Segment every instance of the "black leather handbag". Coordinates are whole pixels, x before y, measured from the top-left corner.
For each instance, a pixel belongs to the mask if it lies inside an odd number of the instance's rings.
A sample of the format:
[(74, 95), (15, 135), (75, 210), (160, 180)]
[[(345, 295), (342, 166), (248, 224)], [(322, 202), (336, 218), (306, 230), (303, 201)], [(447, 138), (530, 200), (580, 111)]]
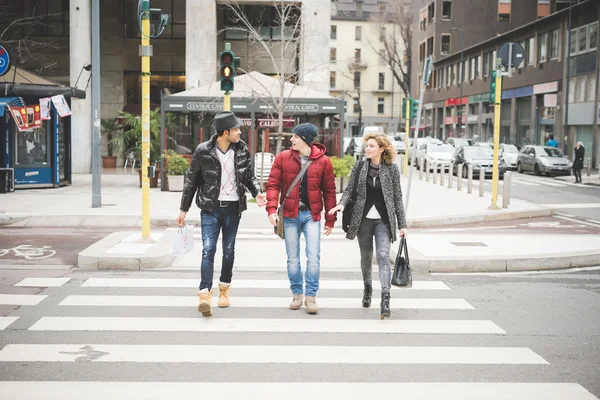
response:
[(394, 270), (392, 275), (391, 284), (398, 287), (404, 287), (408, 288), (412, 287), (412, 277), (408, 253), (407, 247), (407, 243), (406, 239), (402, 236), (400, 243), (398, 252), (395, 263)]
[(351, 198), (348, 202), (342, 214), (342, 229), (347, 233), (349, 229), (350, 224), (353, 210), (356, 199), (357, 192), (357, 188), (359, 176), (364, 161), (360, 161), (356, 171), (353, 192)]

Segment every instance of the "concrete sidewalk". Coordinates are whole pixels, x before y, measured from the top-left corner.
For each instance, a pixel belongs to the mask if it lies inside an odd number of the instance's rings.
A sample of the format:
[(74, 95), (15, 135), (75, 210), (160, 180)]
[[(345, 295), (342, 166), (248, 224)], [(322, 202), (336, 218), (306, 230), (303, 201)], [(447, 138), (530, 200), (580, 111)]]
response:
[[(596, 186), (600, 187), (600, 174), (596, 171), (592, 171), (589, 177), (584, 169), (582, 172), (582, 180), (584, 185)], [(572, 176), (565, 176), (555, 177), (556, 180), (568, 182), (575, 182), (575, 178), (573, 174)]]

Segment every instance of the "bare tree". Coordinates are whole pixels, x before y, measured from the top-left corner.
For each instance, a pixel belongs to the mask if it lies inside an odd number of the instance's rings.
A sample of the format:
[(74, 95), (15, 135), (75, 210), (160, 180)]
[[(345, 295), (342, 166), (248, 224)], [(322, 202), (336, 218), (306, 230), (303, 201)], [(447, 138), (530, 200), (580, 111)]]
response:
[[(242, 32), (247, 39), (249, 48), (257, 50), (256, 55), (268, 59), (278, 81), (278, 89), (276, 94), (260, 80), (255, 81), (264, 88), (264, 92), (259, 100), (269, 105), (266, 112), (270, 118), (276, 117), (278, 120), (277, 145), (276, 153), (281, 152), (283, 137), (283, 121), (287, 103), (294, 88), (286, 90), (286, 82), (295, 84), (299, 79), (299, 72), (296, 65), (302, 38), (306, 33), (302, 31), (302, 14), (301, 5), (280, 0), (274, 0), (269, 3), (261, 3), (274, 10), (275, 16), (269, 22), (263, 23), (262, 15), (252, 18), (236, 0), (222, 0), (221, 4), (231, 13), (231, 20), (236, 26), (225, 29)], [(253, 70), (258, 57), (248, 57), (248, 70), (238, 69), (245, 73)], [(271, 36), (270, 31), (277, 34)], [(266, 6), (261, 12), (267, 11)], [(264, 98), (265, 92), (269, 96)], [(264, 32), (269, 32), (268, 36)]]
[(386, 2), (382, 2), (377, 13), (374, 13), (372, 20), (378, 24), (379, 39), (382, 46), (376, 47), (373, 43), (369, 43), (373, 49), (386, 63), (390, 68), (395, 79), (403, 92), (405, 97), (408, 98), (410, 93), (411, 77), (412, 45), (412, 25), (413, 17), (411, 1), (405, 0), (389, 0)]
[(0, 2), (0, 43), (7, 48), (13, 58), (13, 62), (21, 64), (38, 62), (38, 72), (46, 69), (51, 68), (58, 63), (54, 60), (50, 61), (41, 59), (40, 55), (51, 54), (61, 48), (60, 44), (47, 36), (39, 33), (40, 29), (49, 28), (48, 18), (59, 14), (50, 14), (42, 15), (38, 13), (35, 7), (32, 9), (31, 14), (23, 15), (16, 12), (10, 5)]

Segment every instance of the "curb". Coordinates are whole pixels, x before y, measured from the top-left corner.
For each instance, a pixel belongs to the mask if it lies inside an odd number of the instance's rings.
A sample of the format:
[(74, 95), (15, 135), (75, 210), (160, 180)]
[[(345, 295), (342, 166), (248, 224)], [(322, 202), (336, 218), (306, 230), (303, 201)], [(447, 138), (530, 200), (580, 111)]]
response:
[[(600, 187), (600, 179), (591, 178), (593, 179), (591, 180), (588, 179), (590, 178), (589, 176), (587, 181), (584, 181), (583, 185), (589, 186)], [(553, 179), (560, 181), (574, 183), (570, 181), (572, 180), (567, 179), (567, 177), (556, 177)], [(583, 181), (583, 177), (582, 175), (582, 179)], [(572, 177), (568, 177), (570, 178), (572, 179)]]

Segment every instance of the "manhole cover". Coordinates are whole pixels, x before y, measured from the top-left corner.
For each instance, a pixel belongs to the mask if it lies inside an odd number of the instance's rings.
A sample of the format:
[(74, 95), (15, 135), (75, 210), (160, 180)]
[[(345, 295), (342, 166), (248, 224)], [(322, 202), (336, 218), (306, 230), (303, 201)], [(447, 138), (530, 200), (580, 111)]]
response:
[(450, 242), (454, 245), (458, 247), (487, 247), (487, 245), (482, 242)]

